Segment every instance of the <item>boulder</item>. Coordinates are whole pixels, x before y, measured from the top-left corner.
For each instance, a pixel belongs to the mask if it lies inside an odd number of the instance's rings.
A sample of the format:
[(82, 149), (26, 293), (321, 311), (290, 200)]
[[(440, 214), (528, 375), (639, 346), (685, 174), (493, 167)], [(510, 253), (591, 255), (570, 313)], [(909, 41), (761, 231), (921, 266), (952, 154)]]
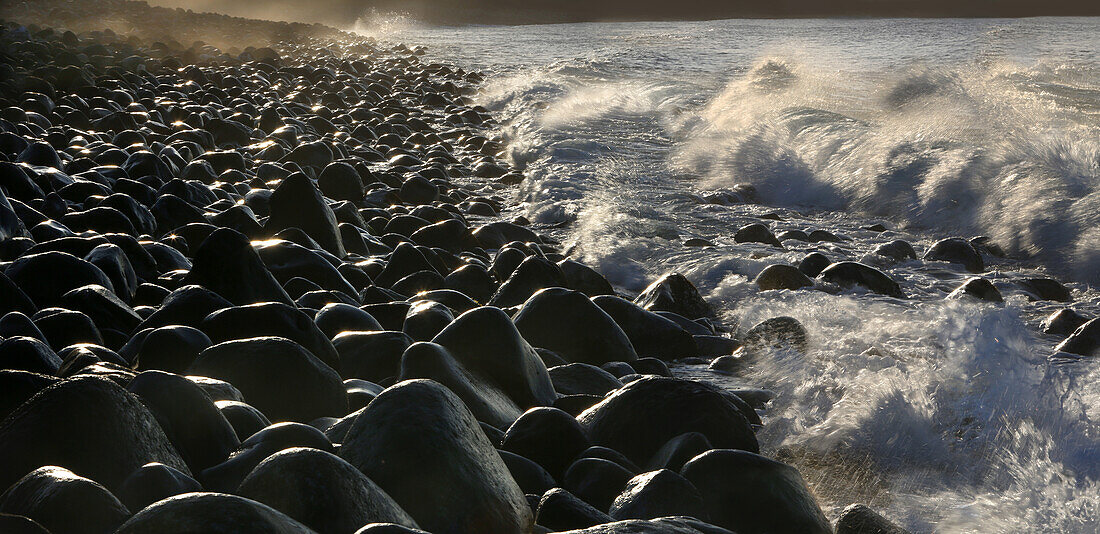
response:
[(1071, 308), (1064, 308), (1055, 312), (1046, 318), (1041, 325), (1041, 329), (1043, 333), (1058, 336), (1067, 337), (1089, 320)]
[[(57, 382), (57, 378), (49, 375), (20, 370), (10, 369), (6, 365), (0, 364), (0, 392), (0, 420), (4, 419), (13, 411), (41, 390)], [(0, 351), (2, 351), (2, 345), (0, 345)]]
[(318, 327), (310, 316), (293, 306), (277, 302), (264, 302), (249, 305), (221, 309), (210, 314), (202, 321), (200, 328), (215, 344), (231, 340), (267, 336), (277, 336), (286, 338), (297, 343), (331, 368), (340, 369), (339, 353), (328, 338)]
[(949, 299), (960, 299), (967, 298), (984, 301), (999, 303), (1004, 303), (1003, 299), (998, 289), (989, 280), (979, 277), (972, 277), (952, 291), (947, 297)]
[(581, 529), (614, 521), (611, 517), (575, 496), (562, 488), (553, 488), (541, 495), (538, 505), (536, 519), (537, 524), (557, 532), (572, 529)]
[(338, 334), (333, 340), (333, 344), (339, 354), (341, 375), (345, 378), (357, 378), (376, 382), (398, 375), (401, 366), (402, 356), (414, 340), (403, 332), (380, 330), (378, 331), (349, 331)]
[(692, 381), (661, 377), (644, 377), (628, 384), (577, 417), (592, 442), (619, 451), (636, 464), (645, 465), (668, 440), (686, 432), (701, 432), (714, 446), (758, 452), (759, 447), (749, 421), (722, 391), (713, 386)]
[(937, 242), (930, 247), (923, 256), (924, 261), (939, 261), (953, 263), (961, 265), (967, 270), (974, 273), (979, 273), (985, 270), (984, 262), (978, 250), (967, 240), (960, 238), (948, 238)]
[(134, 515), (117, 530), (115, 534), (142, 534), (155, 532), (161, 534), (188, 534), (201, 532), (215, 534), (314, 534), (312, 530), (287, 516), (263, 504), (238, 496), (225, 494), (200, 492), (179, 495), (154, 503)]
[(316, 449), (300, 447), (285, 449), (265, 459), (243, 481), (237, 491), (239, 495), (270, 506), (309, 527), (319, 534), (351, 534), (364, 524), (380, 522), (393, 523), (415, 528), (418, 524), (370, 479), (344, 460), (330, 453)]
[(283, 180), (270, 196), (270, 216), (265, 225), (265, 230), (270, 234), (289, 228), (298, 228), (302, 230), (327, 251), (341, 259), (346, 255), (338, 227), (336, 216), (318, 189), (308, 177), (301, 173), (294, 173)]
[(609, 510), (609, 515), (617, 520), (630, 519), (652, 519), (669, 516), (687, 516), (703, 520), (707, 520), (707, 513), (702, 495), (689, 481), (676, 472), (666, 469), (662, 469), (637, 475), (629, 480), (623, 490), (614, 500)]
[(763, 269), (754, 279), (754, 283), (762, 290), (779, 290), (783, 289), (796, 290), (805, 287), (813, 287), (814, 281), (796, 267), (783, 264), (773, 264)]
[(64, 467), (46, 466), (34, 470), (10, 486), (0, 497), (0, 513), (24, 516), (32, 519), (53, 532), (80, 534), (100, 534), (114, 531), (131, 513), (109, 490), (94, 481), (77, 475)]
[[(614, 320), (626, 334), (639, 357), (672, 360), (697, 356), (697, 348), (692, 335), (675, 322), (656, 313), (646, 310), (631, 302), (616, 296), (605, 295), (592, 298), (593, 302), (614, 319)], [(633, 362), (629, 360), (619, 360)]]
[(562, 477), (562, 487), (602, 512), (607, 512), (614, 501), (634, 474), (622, 466), (614, 462), (599, 458), (581, 458), (571, 464)]
[(504, 435), (500, 448), (532, 460), (544, 468), (554, 479), (559, 480), (576, 457), (591, 445), (574, 417), (559, 409), (546, 407), (529, 409), (509, 427)]
[(346, 394), (340, 376), (331, 368), (297, 343), (282, 337), (259, 337), (219, 343), (203, 351), (190, 368), (189, 373), (225, 380), (240, 390), (248, 401), (272, 421), (290, 421), (307, 422), (322, 416), (344, 416), (348, 410)]
[[(151, 329), (132, 338), (132, 342), (137, 342), (136, 352), (131, 358), (137, 371), (160, 370), (181, 375), (190, 367), (201, 352), (213, 344), (207, 335), (195, 328), (175, 325)], [(129, 343), (119, 352), (125, 353)]]
[(523, 303), (538, 291), (547, 288), (566, 286), (564, 275), (556, 264), (538, 256), (529, 256), (520, 263), (489, 301), (489, 305), (501, 307), (515, 306)]
[(718, 449), (701, 454), (684, 465), (682, 473), (702, 494), (710, 520), (716, 525), (736, 530), (740, 534), (786, 533), (831, 534), (832, 528), (798, 471), (789, 465), (743, 450)]
[(0, 425), (0, 479), (0, 486), (5, 487), (32, 470), (44, 465), (54, 465), (64, 467), (87, 476), (109, 488), (116, 488), (136, 469), (149, 462), (157, 461), (189, 474), (186, 463), (180, 458), (154, 417), (137, 398), (110, 380), (98, 377), (83, 376), (61, 381), (41, 391), (9, 415)]
[(314, 322), (321, 331), (330, 339), (334, 339), (343, 332), (361, 332), (380, 331), (385, 330), (372, 315), (354, 306), (341, 303), (332, 303), (321, 309), (314, 318)]
[(841, 287), (846, 288), (858, 285), (876, 293), (897, 298), (906, 298), (899, 284), (883, 272), (862, 263), (847, 261), (830, 264), (818, 276), (823, 280), (837, 285)]
[(4, 270), (8, 279), (38, 307), (42, 308), (59, 305), (64, 294), (74, 289), (91, 284), (96, 284), (114, 291), (113, 283), (100, 268), (85, 260), (64, 252), (51, 251), (19, 257)]
[(357, 417), (340, 450), (340, 456), (359, 469), (384, 490), (425, 529), (436, 534), (488, 532), (501, 533), (527, 533), (532, 531), (533, 517), (524, 495), (512, 478), (506, 466), (461, 400), (446, 388), (430, 380), (413, 380), (400, 383), (384, 391)]
[(119, 500), (130, 510), (140, 510), (153, 503), (173, 496), (188, 493), (202, 491), (201, 485), (191, 477), (177, 470), (163, 464), (155, 462), (151, 462), (134, 471), (121, 485), (117, 492)]
[(713, 311), (709, 304), (704, 300), (692, 283), (679, 273), (669, 273), (664, 275), (647, 287), (633, 302), (650, 311), (666, 311), (675, 313), (690, 319), (696, 319), (713, 315)]
[(551, 367), (548, 371), (556, 391), (562, 395), (594, 395), (603, 396), (610, 392), (623, 386), (622, 382), (612, 374), (603, 369), (589, 364), (576, 363)]
[(612, 361), (629, 361), (638, 359), (635, 349), (627, 335), (611, 316), (581, 293), (559, 287), (539, 291), (525, 302), (515, 317), (515, 326), (528, 342), (538, 347), (551, 350), (569, 362), (587, 363), (597, 365)]
[(299, 423), (279, 423), (269, 426), (253, 434), (243, 441), (240, 447), (224, 462), (201, 472), (200, 479), (207, 490), (215, 491), (236, 492), (243, 480), (264, 460), (277, 452), (294, 447), (307, 447), (335, 454), (335, 448), (323, 433), (315, 427)]
[(909, 534), (909, 532), (893, 523), (864, 504), (852, 504), (844, 509), (836, 521), (835, 530), (836, 534)]
[(184, 284), (193, 284), (201, 286), (218, 294), (236, 305), (245, 305), (260, 302), (277, 302), (293, 306), (293, 302), (266, 267), (252, 247), (248, 238), (239, 232), (226, 228), (220, 228), (211, 233), (202, 243), (194, 253), (192, 268), (184, 279)]
[(1083, 356), (1091, 356), (1100, 355), (1100, 319), (1095, 318), (1080, 326), (1068, 337), (1055, 348), (1055, 352), (1063, 352)]

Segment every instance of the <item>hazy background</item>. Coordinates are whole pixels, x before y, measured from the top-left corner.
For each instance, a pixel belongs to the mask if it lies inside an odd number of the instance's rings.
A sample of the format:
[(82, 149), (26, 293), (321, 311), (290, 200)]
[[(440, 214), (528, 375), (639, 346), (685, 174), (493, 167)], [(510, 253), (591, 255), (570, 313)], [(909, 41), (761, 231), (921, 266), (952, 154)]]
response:
[(215, 11), (234, 15), (281, 20), (324, 23), (337, 26), (349, 26), (361, 17), (396, 13), (426, 22), (446, 24), (515, 24), (596, 21), (719, 19), (726, 18), (847, 17), (1000, 17), (1082, 15), (1100, 15), (1100, 0), (728, 0), (375, 0), (162, 0), (149, 0), (154, 5), (189, 8), (198, 11)]

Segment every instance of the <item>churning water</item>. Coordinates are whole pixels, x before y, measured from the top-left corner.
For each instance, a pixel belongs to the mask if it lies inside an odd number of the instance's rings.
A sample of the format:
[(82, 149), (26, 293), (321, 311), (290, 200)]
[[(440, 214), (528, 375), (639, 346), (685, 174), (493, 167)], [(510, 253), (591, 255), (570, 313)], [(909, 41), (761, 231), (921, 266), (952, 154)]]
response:
[[(760, 438), (767, 452), (798, 465), (831, 515), (852, 502), (866, 502), (915, 532), (1100, 532), (1100, 367), (1091, 361), (1051, 360), (1056, 339), (1039, 333), (1037, 322), (1062, 305), (1032, 299), (1015, 280), (1037, 274), (1056, 276), (1074, 289), (1074, 309), (1094, 317), (1100, 310), (1100, 151), (1100, 19), (943, 20), (743, 20), (661, 23), (606, 23), (505, 27), (425, 27), (402, 20), (362, 23), (361, 31), (397, 41), (428, 45), (431, 58), (482, 69), (491, 75), (475, 99), (498, 115), (511, 158), (529, 177), (518, 193), (518, 213), (549, 228), (578, 257), (599, 269), (624, 291), (637, 291), (661, 272), (676, 269), (695, 281), (729, 325), (749, 326), (769, 317), (788, 314), (805, 324), (811, 336), (808, 354), (776, 353), (743, 376), (723, 377), (688, 365), (677, 371), (734, 387), (746, 385), (774, 390)], [(832, 258), (871, 261), (901, 283), (909, 299), (897, 300), (857, 291), (758, 291), (750, 280), (769, 263), (795, 263), (813, 249)], [(1010, 254), (1007, 259), (992, 259), (985, 274), (1005, 295), (1005, 305), (947, 300), (943, 296), (970, 275), (947, 263), (913, 261), (889, 264), (865, 255), (877, 244), (901, 238), (922, 250), (941, 237), (986, 235)], [(775, 231), (824, 229), (849, 239), (837, 243), (784, 242), (786, 249), (734, 243), (732, 233), (766, 213), (782, 220), (764, 220)], [(739, 184), (755, 185), (758, 203), (724, 205), (699, 202), (701, 196)], [(683, 247), (691, 237), (708, 239), (714, 247)], [(882, 234), (862, 229), (875, 222), (892, 229)]]

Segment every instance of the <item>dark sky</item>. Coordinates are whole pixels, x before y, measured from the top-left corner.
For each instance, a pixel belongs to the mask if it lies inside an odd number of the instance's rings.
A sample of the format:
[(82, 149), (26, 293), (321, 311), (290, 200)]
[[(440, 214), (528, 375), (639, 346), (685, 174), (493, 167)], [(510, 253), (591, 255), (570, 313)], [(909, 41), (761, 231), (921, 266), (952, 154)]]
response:
[(325, 23), (344, 26), (371, 10), (386, 12), (397, 11), (427, 22), (499, 24), (609, 20), (644, 20), (761, 17), (863, 17), (871, 16), (920, 17), (1004, 17), (1058, 15), (1100, 15), (1100, 0), (715, 0), (230, 0), (151, 0), (150, 3), (229, 13), (240, 16)]

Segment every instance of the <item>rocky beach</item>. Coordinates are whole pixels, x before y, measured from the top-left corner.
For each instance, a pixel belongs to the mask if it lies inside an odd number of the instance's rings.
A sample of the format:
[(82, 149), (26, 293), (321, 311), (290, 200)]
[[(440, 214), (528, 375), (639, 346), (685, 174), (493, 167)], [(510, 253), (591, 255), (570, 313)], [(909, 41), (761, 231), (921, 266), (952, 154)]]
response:
[[(848, 464), (798, 448), (762, 446), (777, 397), (793, 390), (755, 382), (754, 369), (809, 353), (819, 332), (782, 313), (740, 324), (716, 304), (689, 269), (667, 269), (633, 289), (591, 263), (564, 233), (577, 221), (530, 218), (518, 207), (523, 194), (540, 185), (514, 156), (498, 116), (474, 100), (487, 76), (466, 66), (428, 59), (425, 50), (315, 24), (275, 22), (165, 8), (128, 0), (35, 0), (0, 7), (0, 465), (0, 533), (412, 533), (763, 534), (774, 533), (897, 534), (908, 532), (856, 489), (825, 506), (815, 490), (822, 476), (843, 481)], [(1070, 363), (1100, 355), (1100, 309), (1066, 307), (1092, 287), (1055, 279), (987, 237), (910, 235), (888, 225), (838, 222), (828, 229), (782, 229), (787, 218), (750, 184), (692, 195), (687, 202), (713, 210), (748, 206), (757, 211), (723, 237), (759, 264), (746, 287), (778, 303), (795, 293), (863, 294), (877, 306), (932, 300), (995, 306), (1026, 300), (1035, 335), (1052, 339), (1051, 358)], [(699, 236), (682, 242), (691, 252), (716, 245)], [(899, 264), (922, 266), (916, 278), (890, 271)], [(869, 348), (860, 356), (889, 361), (890, 351)]]

